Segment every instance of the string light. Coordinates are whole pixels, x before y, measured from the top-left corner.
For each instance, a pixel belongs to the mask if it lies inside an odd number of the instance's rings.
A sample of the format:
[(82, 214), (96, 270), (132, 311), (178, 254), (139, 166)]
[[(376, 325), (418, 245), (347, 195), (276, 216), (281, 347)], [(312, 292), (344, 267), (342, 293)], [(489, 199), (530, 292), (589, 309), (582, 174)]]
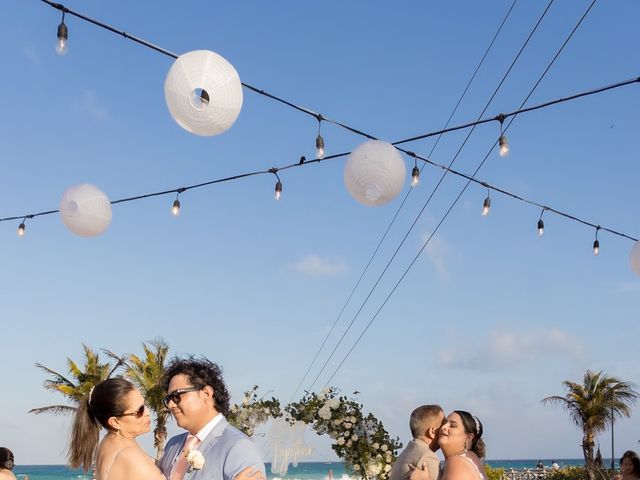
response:
[(543, 208), (539, 219), (537, 224), (537, 228), (538, 236), (540, 236), (540, 237), (544, 235), (544, 222), (542, 219), (542, 217), (546, 209), (547, 208)]
[(504, 134), (503, 129), (503, 123), (506, 118), (504, 114), (501, 114), (496, 117), (500, 123), (499, 151), (500, 157), (506, 157), (509, 153), (510, 150), (507, 138)]
[(482, 216), (486, 216), (489, 215), (491, 203), (490, 195), (490, 191), (488, 189), (488, 193), (486, 198), (484, 199), (482, 212)]
[(64, 22), (65, 12), (63, 9), (62, 15), (62, 19), (61, 23), (57, 26), (57, 33), (56, 52), (61, 55), (65, 55), (68, 50), (67, 43), (68, 45), (68, 28)]
[(17, 230), (17, 234), (19, 237), (23, 237), (25, 234), (26, 227), (25, 224), (26, 216), (20, 224)]
[(319, 114), (317, 118), (318, 120), (318, 134), (315, 141), (316, 149), (316, 157), (319, 159), (324, 159), (325, 153), (325, 147), (324, 140), (320, 133), (321, 129), (321, 125), (323, 117)]
[(414, 166), (412, 170), (412, 174), (411, 187), (415, 187), (419, 184), (420, 178), (419, 180), (420, 174), (420, 170), (417, 165), (417, 158), (414, 158)]
[(598, 225), (596, 228), (595, 239), (593, 245), (593, 255), (598, 257), (600, 249), (600, 244), (598, 238), (598, 231), (599, 231), (601, 227)]
[(277, 173), (278, 169), (276, 168), (273, 168), (269, 169), (269, 173), (271, 173), (275, 175), (277, 179), (277, 181), (275, 185), (275, 200), (280, 200), (282, 192), (282, 187), (283, 189), (282, 183)]
[(186, 190), (184, 187), (178, 189), (176, 194), (176, 198), (172, 205), (171, 212), (174, 216), (179, 216), (180, 212), (181, 204), (179, 200), (179, 195), (185, 191)]

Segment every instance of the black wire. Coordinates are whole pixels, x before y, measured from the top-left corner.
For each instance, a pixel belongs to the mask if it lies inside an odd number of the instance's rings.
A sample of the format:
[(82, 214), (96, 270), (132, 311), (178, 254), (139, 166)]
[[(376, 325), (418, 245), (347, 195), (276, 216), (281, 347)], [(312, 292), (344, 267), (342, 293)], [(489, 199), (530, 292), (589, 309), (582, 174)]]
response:
[[(292, 396), (293, 399), (305, 380), (315, 362), (335, 328), (337, 324), (356, 291), (392, 227), (413, 189), (409, 188), (396, 212), (387, 227), (360, 276), (348, 297), (332, 326), (315, 355), (303, 377)], [(493, 45), (496, 39), (518, 0), (514, 0), (511, 6), (506, 14), (479, 62), (447, 120), (444, 127), (446, 129), (456, 112), (477, 74)], [(442, 137), (443, 133), (440, 133), (428, 156), (430, 158)], [(425, 168), (428, 162), (423, 162), (420, 172)], [(318, 377), (307, 390), (310, 391)], [(417, 161), (416, 155), (414, 158)]]
[[(436, 227), (419, 250), (376, 312), (337, 367), (333, 372), (325, 384), (325, 387), (329, 384), (339, 370), (358, 344), (403, 280), (445, 220), (453, 209), (472, 181), (470, 178), (450, 206)], [(582, 22), (597, 0), (593, 0), (588, 8), (569, 35), (531, 90), (521, 105), (521, 109), (536, 89), (575, 32)], [(484, 164), (497, 144), (496, 140), (474, 172), (473, 177), (477, 174)], [(506, 132), (515, 119), (515, 115), (504, 130)], [(598, 230), (603, 227), (595, 226)], [(593, 226), (587, 222), (582, 223)], [(422, 215), (422, 209), (421, 211), (418, 216)], [(543, 206), (533, 203), (538, 206)]]
[[(339, 347), (380, 282), (397, 255), (420, 218), (444, 180), (451, 167), (456, 160), (478, 124), (473, 125), (446, 169), (432, 191), (408, 230), (381, 273), (340, 339), (321, 369), (313, 383), (314, 385)], [(555, 0), (550, 1), (533, 28), (500, 81), (494, 90), (491, 96), (478, 116), (478, 120), (480, 120), (504, 83), (519, 58)], [(399, 150), (406, 152), (404, 149), (399, 148)]]

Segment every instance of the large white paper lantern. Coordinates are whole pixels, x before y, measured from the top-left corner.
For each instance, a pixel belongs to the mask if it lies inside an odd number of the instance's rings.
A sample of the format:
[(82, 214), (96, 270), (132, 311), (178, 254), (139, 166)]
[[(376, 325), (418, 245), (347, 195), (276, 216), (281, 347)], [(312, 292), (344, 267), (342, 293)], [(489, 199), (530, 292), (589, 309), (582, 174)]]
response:
[(630, 264), (632, 269), (636, 274), (640, 275), (640, 241), (636, 241), (630, 252)]
[(69, 188), (64, 193), (60, 205), (60, 212), (63, 223), (72, 233), (84, 237), (89, 237), (102, 234), (108, 227), (112, 219), (111, 204), (107, 196), (99, 189), (93, 185), (89, 184), (81, 184)]
[(370, 140), (357, 147), (349, 156), (345, 166), (344, 179), (346, 187), (351, 195), (359, 202), (369, 206), (378, 206), (386, 204), (397, 196), (402, 190), (406, 176), (406, 168), (404, 160), (396, 148), (384, 141)]
[(199, 50), (186, 53), (177, 58), (169, 71), (164, 86), (166, 102), (171, 115), (178, 124), (189, 132), (203, 136), (212, 136), (222, 133), (231, 127), (240, 113), (243, 101), (242, 86), (237, 71), (227, 60), (212, 51)]

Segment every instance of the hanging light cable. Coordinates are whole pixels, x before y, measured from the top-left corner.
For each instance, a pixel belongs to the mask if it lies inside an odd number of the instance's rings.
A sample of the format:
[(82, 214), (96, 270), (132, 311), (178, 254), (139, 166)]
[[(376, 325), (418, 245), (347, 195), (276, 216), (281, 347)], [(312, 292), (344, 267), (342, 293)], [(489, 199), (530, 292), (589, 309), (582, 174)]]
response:
[(542, 219), (542, 217), (546, 209), (546, 207), (543, 207), (537, 224), (537, 228), (538, 236), (540, 236), (540, 237), (544, 235), (544, 222)]
[(504, 114), (500, 114), (496, 117), (500, 124), (499, 150), (500, 157), (505, 157), (509, 154), (509, 150), (510, 150), (507, 138), (504, 134), (503, 129), (503, 123), (506, 118)]
[(482, 216), (486, 216), (489, 215), (491, 203), (490, 195), (490, 191), (488, 188), (488, 193), (483, 203)]
[(57, 29), (57, 33), (56, 52), (61, 55), (65, 55), (68, 50), (67, 46), (68, 42), (68, 29), (64, 21), (65, 16), (65, 12), (63, 9), (62, 14), (62, 20)]
[(415, 187), (419, 184), (420, 178), (419, 180), (420, 174), (420, 170), (417, 165), (417, 158), (414, 157), (414, 166), (412, 170), (412, 174), (411, 187)]
[(319, 159), (323, 159), (325, 155), (325, 147), (323, 138), (320, 133), (321, 131), (322, 115), (318, 114), (317, 116), (318, 124), (318, 134), (316, 138), (316, 157)]
[(601, 227), (598, 225), (596, 228), (595, 239), (593, 245), (593, 254), (594, 256), (598, 256), (599, 255), (600, 245), (598, 238), (598, 232)]

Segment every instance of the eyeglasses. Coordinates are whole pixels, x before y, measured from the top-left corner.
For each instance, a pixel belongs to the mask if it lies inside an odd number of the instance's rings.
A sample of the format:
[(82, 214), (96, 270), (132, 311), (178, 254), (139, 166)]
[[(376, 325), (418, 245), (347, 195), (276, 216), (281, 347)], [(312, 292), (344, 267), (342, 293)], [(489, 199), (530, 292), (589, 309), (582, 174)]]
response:
[(126, 416), (134, 416), (138, 419), (142, 417), (144, 415), (146, 408), (146, 406), (147, 405), (143, 404), (134, 412), (120, 414), (119, 417)]
[(170, 401), (177, 405), (180, 403), (182, 395), (189, 392), (197, 391), (202, 390), (205, 386), (193, 386), (185, 388), (178, 389), (170, 393), (163, 398), (163, 403), (168, 409)]

